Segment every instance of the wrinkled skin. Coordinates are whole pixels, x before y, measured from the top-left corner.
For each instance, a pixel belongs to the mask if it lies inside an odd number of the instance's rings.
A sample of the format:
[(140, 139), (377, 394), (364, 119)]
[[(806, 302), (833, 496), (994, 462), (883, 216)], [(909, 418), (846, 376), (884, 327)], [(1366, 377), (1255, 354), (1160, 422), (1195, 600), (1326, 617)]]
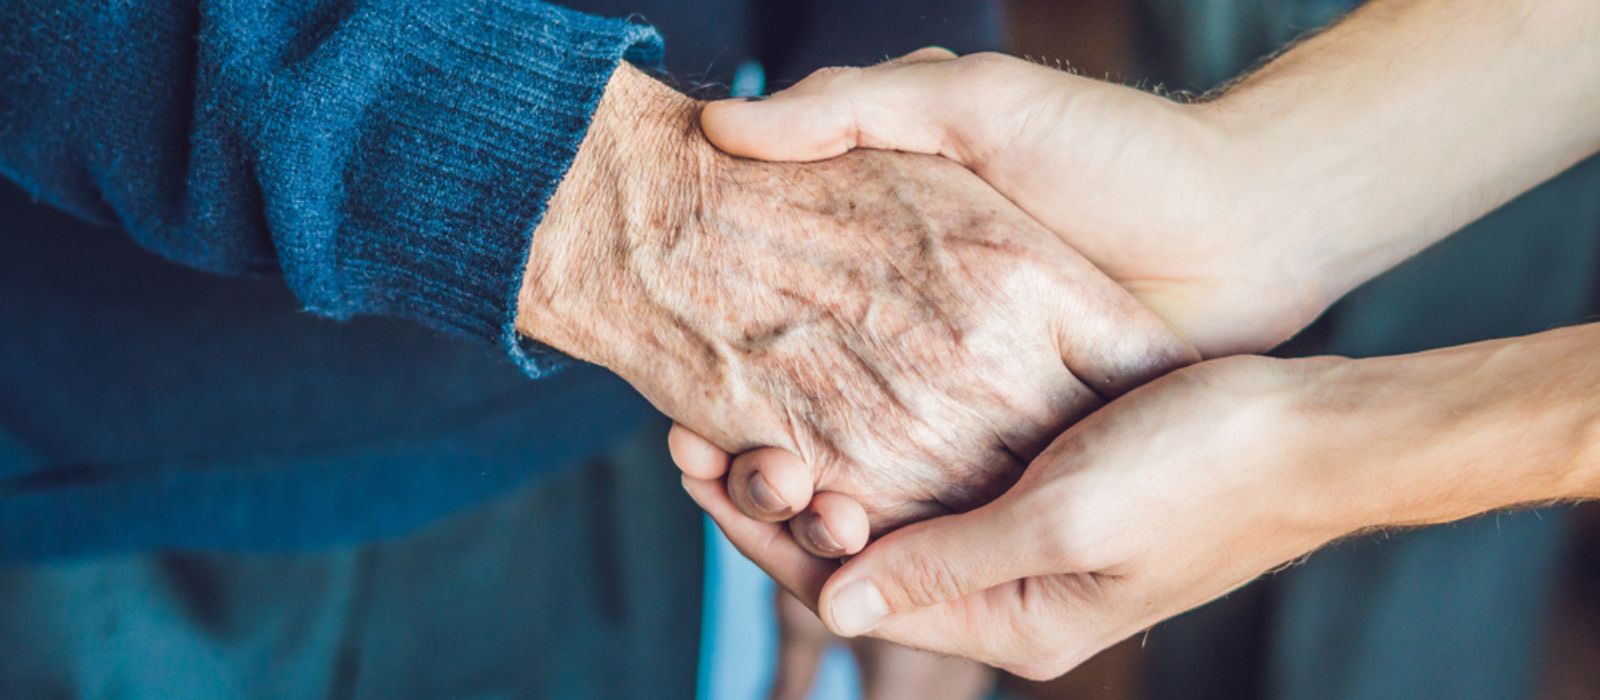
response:
[[(864, 509), (875, 531), (988, 501), (1014, 482), (1023, 467), (1055, 434), (1111, 397), (1197, 357), (1166, 325), (1062, 242), (961, 166), (933, 156), (862, 152), (811, 165), (748, 161), (721, 154), (699, 137), (695, 105), (676, 113), (627, 111), (614, 90), (536, 237), (518, 323), (529, 335), (618, 372), (664, 412), (731, 452), (766, 444), (794, 452), (809, 466), (809, 477), (784, 469), (750, 496), (759, 462), (734, 463), (731, 476), (741, 509), (770, 521), (791, 517), (819, 490), (848, 494)], [(624, 188), (584, 186), (618, 176), (594, 171), (639, 160), (642, 140), (663, 168), (635, 168)], [(594, 224), (608, 210), (621, 220), (612, 227)]]

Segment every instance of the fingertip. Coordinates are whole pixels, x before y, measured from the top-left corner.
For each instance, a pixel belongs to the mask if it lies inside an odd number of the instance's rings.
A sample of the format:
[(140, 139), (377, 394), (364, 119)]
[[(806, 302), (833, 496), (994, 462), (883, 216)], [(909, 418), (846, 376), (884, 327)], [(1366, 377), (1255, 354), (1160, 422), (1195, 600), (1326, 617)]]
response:
[(864, 508), (853, 498), (836, 492), (821, 492), (815, 494), (805, 512), (791, 521), (791, 528), (796, 538), (808, 551), (818, 556), (833, 558), (849, 556), (859, 552), (866, 546), (870, 533), (869, 520)]
[(811, 468), (792, 453), (778, 448), (762, 448), (742, 454), (735, 458), (730, 469), (730, 490), (734, 495), (735, 504), (749, 517), (767, 522), (785, 521), (806, 507), (812, 499), (815, 480)]
[(757, 160), (801, 162), (823, 160), (843, 154), (855, 146), (848, 116), (836, 99), (778, 93), (763, 101), (725, 100), (707, 104), (702, 110), (700, 119), (703, 133), (714, 146), (728, 154)]
[(694, 478), (683, 474), (680, 478), (680, 483), (683, 489), (695, 503), (703, 509), (707, 509), (707, 498), (710, 489), (715, 487), (716, 482), (712, 480), (703, 480)]
[(708, 103), (701, 109), (700, 120), (702, 130), (707, 139), (717, 148), (729, 154), (744, 157), (757, 157), (751, 150), (749, 140), (745, 134), (747, 121), (743, 114), (743, 108), (752, 103), (741, 99), (728, 99)]
[(852, 638), (866, 634), (885, 622), (891, 616), (891, 610), (882, 592), (871, 579), (862, 577), (835, 586), (832, 578), (827, 582), (819, 599), (818, 616), (834, 634), (844, 638)]
[(727, 473), (731, 459), (730, 455), (709, 441), (680, 424), (674, 424), (670, 430), (667, 438), (669, 454), (672, 460), (685, 475), (699, 479), (719, 479)]

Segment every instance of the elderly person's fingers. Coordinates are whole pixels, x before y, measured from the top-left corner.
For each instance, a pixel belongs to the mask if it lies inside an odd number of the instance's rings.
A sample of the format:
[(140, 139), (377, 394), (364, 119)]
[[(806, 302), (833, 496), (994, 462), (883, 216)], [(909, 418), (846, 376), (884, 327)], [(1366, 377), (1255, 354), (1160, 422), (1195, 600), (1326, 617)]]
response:
[(817, 492), (806, 510), (789, 521), (792, 533), (799, 544), (812, 554), (826, 558), (836, 558), (855, 554), (865, 547), (870, 534), (870, 522), (865, 510), (854, 498), (835, 492)]
[(731, 461), (731, 456), (711, 442), (681, 424), (674, 423), (668, 435), (668, 443), (669, 453), (676, 466), (687, 476), (698, 479), (718, 479), (726, 475)]
[(728, 493), (736, 507), (747, 516), (761, 521), (776, 522), (789, 520), (809, 505), (812, 499), (816, 478), (812, 469), (797, 456), (786, 450), (775, 448), (760, 448), (738, 455), (733, 460), (727, 477)]

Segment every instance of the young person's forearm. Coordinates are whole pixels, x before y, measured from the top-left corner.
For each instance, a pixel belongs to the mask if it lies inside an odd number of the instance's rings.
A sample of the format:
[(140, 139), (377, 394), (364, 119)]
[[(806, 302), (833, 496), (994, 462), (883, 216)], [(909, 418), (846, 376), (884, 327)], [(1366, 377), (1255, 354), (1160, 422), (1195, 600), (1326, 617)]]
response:
[(1261, 186), (1252, 195), (1310, 261), (1335, 297), (1600, 149), (1600, 5), (1589, 0), (1375, 0), (1336, 26), (1300, 44), (1238, 83), (1208, 108), (1249, 155), (1243, 160)]
[(1451, 521), (1495, 509), (1530, 503), (1600, 497), (1600, 355), (1600, 323), (1515, 338), (1483, 342), (1409, 355), (1340, 362), (1314, 377), (1311, 410), (1328, 447), (1307, 463), (1340, 485), (1329, 490), (1341, 496), (1323, 500), (1354, 529), (1380, 525), (1420, 525)]

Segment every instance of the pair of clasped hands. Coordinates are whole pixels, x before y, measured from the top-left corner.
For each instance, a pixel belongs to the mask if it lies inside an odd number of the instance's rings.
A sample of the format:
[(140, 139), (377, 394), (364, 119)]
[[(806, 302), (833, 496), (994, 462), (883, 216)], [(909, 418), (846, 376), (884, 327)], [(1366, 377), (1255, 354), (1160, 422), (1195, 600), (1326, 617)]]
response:
[(1107, 646), (1361, 529), (1441, 523), (1527, 502), (1600, 497), (1600, 407), (1592, 399), (1598, 324), (1390, 357), (1275, 359), (1257, 356), (1302, 329), (1345, 293), (1600, 149), (1600, 6), (1584, 0), (1374, 0), (1205, 101), (1179, 101), (1001, 56), (927, 50), (869, 69), (827, 69), (766, 100), (699, 104), (624, 64), (611, 79), (573, 163), (534, 235), (515, 322), (521, 335), (614, 371), (677, 422), (668, 443), (689, 492), (737, 547), (835, 631), (968, 658), (1033, 678), (1055, 677)]
[[(1334, 535), (1278, 516), (1259, 470), (1272, 458), (1258, 437), (1290, 403), (1286, 386), (1306, 380), (1279, 361), (1259, 357), (1207, 358), (1269, 349), (1312, 320), (1332, 299), (1335, 289), (1307, 288), (1298, 277), (1316, 250), (1283, 250), (1234, 218), (1240, 179), (1221, 172), (1226, 136), (1193, 107), (999, 55), (957, 56), (927, 49), (873, 68), (826, 70), (767, 100), (708, 104), (699, 120), (709, 141), (728, 154), (761, 161), (818, 162), (866, 148), (942, 156), (894, 162), (970, 186), (979, 178), (999, 193), (976, 203), (896, 191), (924, 221), (949, 222), (941, 231), (870, 231), (860, 253), (887, 263), (866, 273), (913, 292), (906, 298), (875, 290), (864, 298), (828, 299), (813, 318), (750, 335), (750, 349), (815, 381), (813, 390), (785, 396), (779, 446), (750, 446), (731, 434), (702, 436), (679, 423), (668, 438), (686, 488), (739, 549), (842, 636), (868, 635), (908, 646), (971, 658), (1033, 678), (1057, 676), (1109, 644), (1236, 587)], [(820, 350), (807, 341), (833, 323), (889, 328), (889, 332)], [(873, 213), (846, 204), (871, 227)]]

